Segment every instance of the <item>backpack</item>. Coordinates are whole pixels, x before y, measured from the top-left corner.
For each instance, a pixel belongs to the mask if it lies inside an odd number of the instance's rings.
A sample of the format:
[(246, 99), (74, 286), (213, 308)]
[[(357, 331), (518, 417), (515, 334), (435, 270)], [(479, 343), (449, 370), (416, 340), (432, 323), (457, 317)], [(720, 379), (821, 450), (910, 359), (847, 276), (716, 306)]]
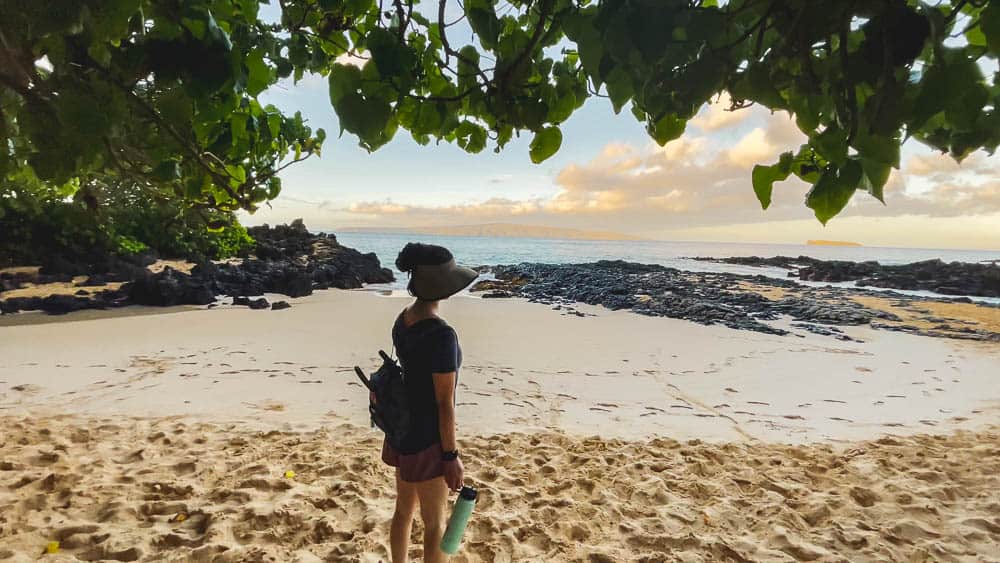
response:
[[(385, 433), (389, 443), (398, 446), (410, 431), (412, 418), (408, 390), (405, 383), (405, 374), (400, 364), (383, 350), (378, 351), (383, 363), (370, 377), (366, 377), (361, 367), (355, 366), (355, 373), (369, 391), (369, 411), (372, 425), (377, 427)], [(435, 323), (429, 323), (429, 329), (418, 334), (408, 345), (412, 346), (418, 344), (428, 335), (447, 325), (442, 321)]]

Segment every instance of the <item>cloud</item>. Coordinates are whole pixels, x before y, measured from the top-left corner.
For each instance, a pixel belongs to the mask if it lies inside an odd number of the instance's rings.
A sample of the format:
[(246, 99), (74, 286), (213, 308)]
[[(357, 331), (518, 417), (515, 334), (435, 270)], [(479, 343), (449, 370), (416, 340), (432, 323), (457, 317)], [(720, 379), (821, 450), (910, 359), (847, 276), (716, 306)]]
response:
[[(595, 228), (648, 236), (658, 233), (709, 232), (735, 225), (793, 224), (805, 234), (800, 239), (829, 237), (832, 229), (823, 230), (802, 201), (809, 187), (795, 178), (775, 184), (772, 206), (763, 212), (749, 183), (753, 164), (774, 162), (782, 151), (795, 150), (805, 139), (787, 114), (760, 114), (757, 126), (742, 134), (689, 134), (661, 148), (652, 143), (641, 146), (618, 142), (606, 144), (591, 160), (569, 164), (553, 175), (554, 191), (548, 196), (525, 199), (493, 198), (439, 206), (409, 205), (391, 201), (360, 202), (347, 207), (347, 214), (361, 221), (385, 220), (415, 226), (463, 223), (522, 222), (573, 228)], [(890, 217), (923, 217), (956, 218), (1000, 213), (1000, 173), (995, 172), (997, 160), (978, 152), (959, 167), (947, 158), (919, 149), (905, 161), (902, 170), (893, 172), (885, 189), (887, 206), (864, 193), (857, 193), (845, 211), (832, 223), (864, 220), (874, 225)], [(898, 224), (913, 225), (913, 219)]]
[(360, 69), (364, 68), (370, 59), (370, 55), (368, 51), (365, 51), (360, 54), (348, 53), (344, 53), (338, 56), (334, 62), (344, 65), (348, 65), (355, 66)]
[(751, 112), (745, 109), (731, 110), (732, 102), (728, 93), (723, 93), (718, 100), (706, 104), (690, 122), (691, 125), (707, 132), (712, 132), (732, 127), (742, 122), (751, 116)]

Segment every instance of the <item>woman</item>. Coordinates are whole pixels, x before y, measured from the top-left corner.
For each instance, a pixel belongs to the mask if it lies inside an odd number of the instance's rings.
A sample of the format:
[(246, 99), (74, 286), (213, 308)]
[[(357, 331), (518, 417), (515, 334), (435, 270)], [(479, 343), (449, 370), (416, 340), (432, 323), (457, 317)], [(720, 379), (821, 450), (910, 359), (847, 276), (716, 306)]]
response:
[(439, 547), (444, 530), (448, 492), (459, 490), (463, 483), (463, 466), (457, 449), (455, 426), (455, 392), (461, 360), (461, 352), (455, 331), (438, 316), (439, 303), (468, 286), (478, 276), (474, 270), (457, 266), (451, 253), (444, 247), (409, 242), (396, 259), (396, 268), (411, 275), (407, 290), (417, 299), (397, 317), (392, 330), (393, 342), (404, 374), (412, 419), (409, 432), (395, 444), (385, 439), (382, 452), (382, 461), (396, 468), (397, 497), (390, 535), (393, 563), (401, 563), (407, 560), (411, 526), (418, 503), (424, 526), (424, 560), (430, 563), (446, 560)]

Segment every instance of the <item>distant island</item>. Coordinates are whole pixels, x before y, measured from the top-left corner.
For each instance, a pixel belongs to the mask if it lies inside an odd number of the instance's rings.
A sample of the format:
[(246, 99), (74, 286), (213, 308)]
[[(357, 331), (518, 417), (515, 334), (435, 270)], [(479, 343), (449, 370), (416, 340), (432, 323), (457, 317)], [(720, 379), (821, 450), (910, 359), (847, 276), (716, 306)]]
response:
[(855, 247), (860, 247), (864, 245), (856, 242), (844, 241), (818, 240), (808, 240), (806, 244), (810, 246), (832, 246)]
[(478, 225), (437, 226), (425, 227), (383, 228), (353, 227), (338, 228), (337, 232), (417, 234), (448, 236), (524, 238), (587, 240), (609, 240), (613, 241), (646, 240), (639, 237), (611, 231), (584, 230), (533, 225), (525, 225), (506, 223), (491, 223)]

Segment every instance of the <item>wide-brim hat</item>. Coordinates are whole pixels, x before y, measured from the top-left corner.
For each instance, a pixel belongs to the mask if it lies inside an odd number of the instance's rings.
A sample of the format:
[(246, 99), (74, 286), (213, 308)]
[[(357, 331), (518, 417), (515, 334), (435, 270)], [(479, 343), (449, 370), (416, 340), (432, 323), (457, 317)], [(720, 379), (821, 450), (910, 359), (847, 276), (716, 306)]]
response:
[(441, 264), (435, 265), (416, 265), (411, 273), (410, 290), (415, 296), (426, 301), (433, 301), (445, 299), (459, 292), (470, 285), (479, 275), (476, 271), (469, 268), (457, 265), (454, 258)]

